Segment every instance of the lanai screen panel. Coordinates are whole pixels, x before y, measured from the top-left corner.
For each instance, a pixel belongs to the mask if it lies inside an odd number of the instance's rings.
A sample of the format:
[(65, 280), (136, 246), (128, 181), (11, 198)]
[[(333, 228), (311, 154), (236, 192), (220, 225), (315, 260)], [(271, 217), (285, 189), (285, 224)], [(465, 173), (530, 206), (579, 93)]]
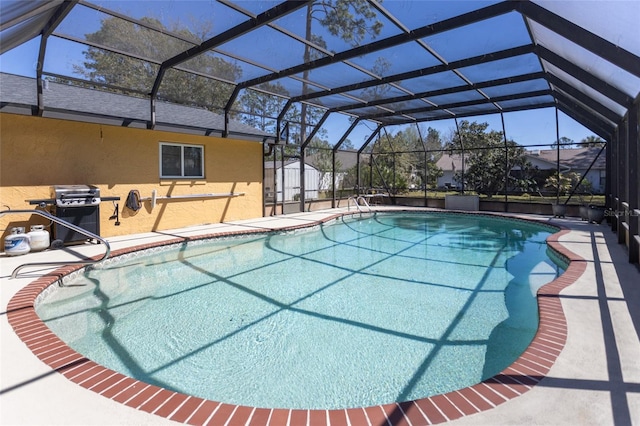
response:
[[(71, 10), (66, 19), (56, 28), (55, 35), (113, 50), (133, 56), (145, 58), (159, 63), (201, 42), (195, 34), (185, 29), (180, 30), (181, 37), (171, 36), (171, 27), (165, 27), (159, 19), (154, 17), (155, 13), (141, 17), (140, 21), (125, 18), (121, 15), (112, 15), (110, 10), (99, 10), (79, 4)], [(107, 8), (115, 5), (106, 3)], [(178, 29), (175, 23), (173, 28)]]
[(329, 95), (323, 96), (320, 98), (312, 100), (317, 105), (326, 107), (332, 109), (340, 110), (344, 110), (348, 106), (354, 103), (354, 102), (359, 103), (363, 101), (361, 100), (345, 94), (337, 94), (335, 95)]
[(461, 68), (460, 72), (473, 83), (477, 83), (494, 80), (543, 71), (539, 59), (535, 54), (531, 53), (493, 61), (486, 62)]
[(640, 1), (566, 1), (544, 0), (533, 0), (533, 2), (593, 33), (631, 52), (640, 57), (640, 49), (638, 21), (640, 14)]
[(479, 1), (432, 1), (428, 2), (418, 1), (394, 1), (382, 2), (381, 5), (397, 19), (409, 30), (414, 30), (421, 27), (450, 19), (463, 14), (472, 12), (477, 9), (499, 3), (498, 1), (477, 0)]
[(597, 102), (597, 103), (621, 116), (625, 115), (626, 109), (624, 106), (574, 77), (566, 72), (553, 65), (548, 63), (544, 63), (545, 68), (552, 74), (558, 77), (566, 84)]
[(491, 97), (511, 95), (515, 95), (519, 93), (524, 93), (545, 90), (549, 90), (549, 85), (547, 81), (541, 78), (537, 79), (531, 80), (516, 83), (506, 84), (488, 87), (482, 89), (482, 92)]
[[(555, 105), (584, 117), (597, 128), (615, 128), (640, 92), (640, 38), (637, 25), (640, 2), (535, 1), (388, 1), (365, 0), (357, 2), (328, 1), (288, 2), (275, 0), (161, 1), (80, 1), (76, 3), (53, 1), (27, 2), (3, 1), (0, 33), (4, 50), (41, 35), (46, 44), (43, 67), (37, 77), (151, 100), (164, 100), (227, 114), (257, 115), (249, 93), (262, 93), (286, 101), (273, 103), (282, 109), (289, 98), (294, 105), (292, 111), (269, 111), (268, 116), (291, 120), (302, 104), (319, 108), (316, 114), (342, 113), (387, 124), (537, 108)], [(256, 120), (245, 118), (246, 125)]]
[(440, 73), (421, 76), (399, 81), (398, 84), (409, 91), (415, 93), (421, 93), (439, 90), (445, 90), (450, 88), (457, 87), (468, 84), (459, 75), (451, 71), (438, 72)]
[[(563, 58), (578, 66), (589, 73), (623, 91), (631, 96), (636, 96), (640, 90), (640, 77), (634, 75), (630, 73), (590, 51), (570, 41), (565, 39), (548, 29), (534, 22), (531, 25), (532, 32), (539, 43)], [(640, 34), (638, 36), (640, 40)]]
[(410, 42), (408, 43), (391, 47), (354, 58), (352, 62), (369, 71), (376, 77), (385, 77), (406, 72), (431, 67), (442, 63), (422, 46), (416, 42)]
[(0, 16), (0, 39), (3, 41), (0, 44), (0, 53), (3, 53), (33, 38), (38, 36), (41, 30), (50, 20), (62, 2), (61, 0), (42, 2), (16, 0), (2, 1), (2, 12)]
[(507, 14), (484, 20), (422, 39), (426, 44), (432, 48), (447, 62), (451, 62), (525, 45), (532, 43), (521, 15), (515, 11)]
[(300, 73), (295, 75), (300, 78), (305, 78), (326, 88), (333, 88), (342, 86), (348, 84), (360, 83), (371, 79), (371, 75), (363, 72), (356, 67), (342, 62), (332, 64), (308, 71), (306, 74)]

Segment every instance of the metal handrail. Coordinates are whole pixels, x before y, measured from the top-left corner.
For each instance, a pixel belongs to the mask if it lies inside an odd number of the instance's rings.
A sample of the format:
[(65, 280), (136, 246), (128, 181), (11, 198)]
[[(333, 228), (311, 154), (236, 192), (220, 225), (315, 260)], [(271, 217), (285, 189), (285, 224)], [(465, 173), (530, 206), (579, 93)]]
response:
[(349, 211), (350, 209), (352, 200), (355, 205), (358, 211), (361, 212), (360, 206), (356, 200), (356, 197), (352, 196), (351, 195), (348, 199), (347, 204), (348, 202), (347, 207)]
[(350, 201), (353, 201), (355, 205), (360, 213), (363, 213), (360, 202), (361, 200), (367, 208), (369, 213), (373, 212), (372, 208), (371, 207), (363, 196), (362, 197), (361, 195), (356, 197), (354, 196), (349, 197), (348, 202), (348, 209), (351, 205)]
[(368, 209), (370, 213), (371, 212), (373, 211), (371, 207), (368, 202), (364, 196), (358, 196), (356, 200), (358, 203), (359, 206), (361, 204), (359, 203), (361, 200)]
[(106, 248), (106, 251), (103, 257), (97, 260), (76, 261), (66, 262), (62, 261), (54, 262), (36, 262), (26, 263), (19, 266), (12, 272), (11, 278), (16, 278), (19, 271), (26, 267), (33, 266), (51, 266), (74, 265), (90, 265), (99, 263), (107, 259), (110, 253), (111, 249), (109, 244), (106, 240), (95, 234), (55, 216), (45, 211), (37, 210), (5, 210), (0, 212), (0, 217), (10, 213), (23, 214), (37, 214), (81, 234), (82, 234), (92, 239), (98, 240), (104, 244)]

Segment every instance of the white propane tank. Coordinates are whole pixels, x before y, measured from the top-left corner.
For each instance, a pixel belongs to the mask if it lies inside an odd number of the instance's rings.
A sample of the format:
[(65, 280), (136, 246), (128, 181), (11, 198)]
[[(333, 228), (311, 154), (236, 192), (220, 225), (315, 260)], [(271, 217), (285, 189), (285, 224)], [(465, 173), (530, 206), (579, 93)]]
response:
[(30, 249), (29, 235), (24, 233), (25, 227), (15, 227), (11, 229), (12, 234), (6, 237), (4, 242), (5, 244), (5, 254), (9, 256), (22, 255), (28, 253)]
[(50, 239), (49, 232), (45, 230), (43, 225), (32, 225), (28, 234), (30, 241), (30, 245), (31, 251), (39, 251), (44, 250), (48, 248), (50, 244)]

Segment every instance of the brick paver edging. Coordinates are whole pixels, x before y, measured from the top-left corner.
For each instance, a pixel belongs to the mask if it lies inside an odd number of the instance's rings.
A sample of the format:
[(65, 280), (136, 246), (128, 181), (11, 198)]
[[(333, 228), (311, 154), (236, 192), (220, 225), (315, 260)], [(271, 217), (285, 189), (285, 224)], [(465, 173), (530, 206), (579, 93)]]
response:
[[(539, 328), (531, 343), (515, 362), (495, 376), (469, 387), (443, 394), (406, 402), (359, 408), (328, 410), (270, 409), (241, 406), (208, 400), (175, 392), (142, 382), (99, 365), (70, 348), (41, 321), (35, 311), (35, 299), (49, 286), (59, 281), (62, 277), (83, 267), (78, 265), (60, 268), (30, 283), (16, 293), (7, 306), (7, 317), (16, 334), (40, 360), (78, 385), (125, 405), (175, 421), (192, 425), (272, 425), (276, 426), (287, 425), (363, 426), (388, 424), (417, 426), (442, 423), (491, 409), (528, 391), (545, 377), (566, 343), (567, 326), (559, 295), (560, 291), (577, 280), (586, 271), (586, 261), (559, 243), (559, 237), (571, 231), (563, 229), (547, 238), (548, 245), (569, 263), (565, 273), (553, 281), (541, 287), (537, 294), (539, 310)], [(134, 247), (112, 252), (113, 257), (149, 248), (220, 236), (238, 235), (238, 231), (179, 239)], [(274, 229), (270, 231), (282, 232), (311, 226), (307, 225)], [(338, 214), (313, 223), (317, 225), (344, 216)], [(241, 233), (264, 233), (271, 230), (261, 229)]]

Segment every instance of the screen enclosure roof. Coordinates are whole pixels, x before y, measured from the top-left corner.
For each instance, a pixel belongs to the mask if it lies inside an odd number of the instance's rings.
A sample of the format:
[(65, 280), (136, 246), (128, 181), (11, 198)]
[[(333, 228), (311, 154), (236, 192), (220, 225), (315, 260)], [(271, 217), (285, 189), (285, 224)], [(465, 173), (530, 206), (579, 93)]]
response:
[[(37, 78), (135, 96), (148, 102), (148, 122), (155, 127), (155, 103), (170, 102), (207, 108), (229, 118), (256, 116), (255, 123), (266, 120), (295, 120), (295, 115), (314, 113), (314, 125), (319, 126), (331, 114), (346, 114), (354, 123), (366, 121), (382, 126), (554, 107), (608, 141), (640, 93), (640, 1), (439, 1), (359, 0), (273, 1), (269, 0), (167, 1), (3, 1), (0, 22), (1, 54), (39, 37)], [(39, 104), (42, 111), (49, 105)]]

